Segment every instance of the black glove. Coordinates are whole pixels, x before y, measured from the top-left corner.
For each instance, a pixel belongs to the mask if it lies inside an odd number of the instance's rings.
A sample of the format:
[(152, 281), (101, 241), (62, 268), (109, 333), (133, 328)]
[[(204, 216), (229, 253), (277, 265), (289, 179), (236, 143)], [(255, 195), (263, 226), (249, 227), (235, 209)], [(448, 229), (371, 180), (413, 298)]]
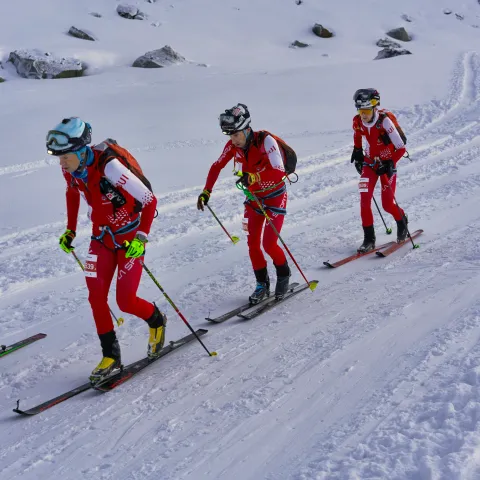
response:
[(379, 166), (376, 170), (376, 174), (379, 176), (386, 174), (389, 179), (396, 173), (396, 171), (393, 160), (387, 160), (385, 161), (381, 161)]
[(210, 197), (211, 191), (206, 189), (204, 189), (202, 193), (199, 196), (197, 202), (197, 209), (200, 210), (204, 211), (204, 205), (207, 205)]
[(351, 158), (351, 163), (355, 163), (355, 167), (358, 173), (361, 174), (363, 167), (364, 158), (363, 149), (358, 147), (354, 147)]

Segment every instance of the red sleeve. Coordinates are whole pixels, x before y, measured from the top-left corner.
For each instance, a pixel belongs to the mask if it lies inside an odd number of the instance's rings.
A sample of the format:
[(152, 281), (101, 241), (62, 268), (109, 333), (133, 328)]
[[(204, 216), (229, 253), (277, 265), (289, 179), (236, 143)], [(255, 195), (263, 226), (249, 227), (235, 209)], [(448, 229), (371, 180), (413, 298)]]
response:
[(233, 158), (234, 154), (235, 148), (230, 140), (225, 146), (223, 151), (221, 155), (216, 162), (211, 165), (207, 178), (206, 183), (204, 188), (207, 190), (212, 191), (215, 184), (221, 171), (229, 162)]
[(354, 142), (354, 144), (355, 148), (362, 148), (362, 141), (361, 126), (359, 122), (361, 121), (359, 115), (356, 115), (353, 119)]
[(141, 212), (141, 216), (140, 223), (138, 229), (139, 232), (144, 232), (147, 236), (150, 232), (151, 226), (153, 222), (155, 215), (157, 203), (157, 198), (152, 194), (151, 198), (148, 202), (144, 204)]
[(76, 231), (80, 204), (80, 193), (77, 187), (71, 174), (66, 171), (62, 168), (62, 172), (67, 184), (66, 193), (67, 219), (67, 229), (74, 231)]

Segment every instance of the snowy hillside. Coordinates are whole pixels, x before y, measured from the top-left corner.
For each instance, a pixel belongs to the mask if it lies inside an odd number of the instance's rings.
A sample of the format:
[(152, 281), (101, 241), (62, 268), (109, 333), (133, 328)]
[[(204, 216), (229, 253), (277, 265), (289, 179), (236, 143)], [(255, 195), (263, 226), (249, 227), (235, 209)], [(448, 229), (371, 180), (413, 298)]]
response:
[[(480, 5), (477, 0), (320, 1), (270, 0), (135, 0), (145, 20), (128, 20), (116, 14), (117, 0), (28, 0), (2, 3), (0, 23), (0, 125), (0, 344), (9, 345), (42, 331), (48, 337), (0, 359), (0, 479), (236, 479), (249, 480), (480, 479), (480, 161)], [(208, 328), (202, 341), (219, 356), (210, 358), (196, 341), (170, 354), (110, 393), (87, 391), (34, 417), (24, 418), (12, 412), (18, 398), (26, 409), (85, 383), (101, 355), (83, 275), (74, 259), (58, 249), (58, 238), (65, 229), (65, 185), (57, 159), (45, 153), (45, 134), (63, 118), (76, 115), (92, 124), (94, 143), (111, 136), (137, 156), (157, 195), (159, 215), (152, 229), (145, 262), (194, 328)], [(234, 319), (215, 326), (204, 319), (243, 304), (255, 283), (242, 230), (243, 196), (235, 187), (230, 166), (223, 170), (209, 203), (230, 232), (242, 238), (234, 247), (209, 212), (197, 212), (196, 202), (211, 164), (220, 154), (226, 141), (218, 126), (217, 115), (238, 102), (249, 105), (254, 130), (264, 128), (282, 136), (297, 152), (299, 182), (289, 187), (288, 214), (281, 234), (308, 278), (320, 280), (316, 291), (302, 293), (250, 322)], [(411, 159), (399, 162), (397, 200), (409, 215), (410, 229), (424, 228), (418, 251), (406, 246), (387, 258), (367, 257), (330, 271), (322, 263), (353, 254), (362, 239), (356, 170), (350, 163), (354, 90), (374, 86), (382, 94), (382, 105), (394, 111), (407, 135)], [(86, 63), (85, 77), (53, 80), (22, 79), (8, 60), (10, 51), (33, 48)], [(148, 332), (142, 320), (124, 314), (126, 323), (117, 329), (125, 364), (145, 356)], [(187, 328), (146, 275), (138, 292), (167, 311), (167, 341), (189, 334)], [(168, 44), (188, 60), (186, 64), (157, 69), (131, 68), (135, 58)], [(381, 48), (374, 44), (396, 27), (405, 27), (413, 40), (399, 43), (413, 54), (373, 61)], [(75, 242), (77, 255), (84, 260), (90, 239), (90, 225), (84, 205)], [(95, 42), (66, 36), (71, 25), (91, 32)], [(316, 22), (333, 31), (333, 38), (319, 38), (310, 31)], [(374, 211), (378, 243), (391, 241)], [(289, 48), (295, 39), (310, 45), (305, 48)], [(120, 314), (111, 291), (111, 310)], [(296, 269), (291, 281), (303, 282)]]

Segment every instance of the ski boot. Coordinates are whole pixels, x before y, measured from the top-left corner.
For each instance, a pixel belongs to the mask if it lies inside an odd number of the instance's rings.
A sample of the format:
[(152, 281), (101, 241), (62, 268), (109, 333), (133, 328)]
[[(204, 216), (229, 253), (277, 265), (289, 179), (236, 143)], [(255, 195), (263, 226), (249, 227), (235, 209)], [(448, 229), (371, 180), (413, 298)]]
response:
[(280, 266), (276, 266), (277, 280), (275, 290), (275, 296), (276, 300), (280, 300), (284, 297), (288, 290), (289, 286), (289, 281), (291, 274), (291, 272), (287, 262)]
[(153, 359), (157, 357), (159, 353), (162, 349), (164, 345), (165, 339), (165, 334), (167, 319), (166, 315), (161, 312), (155, 304), (154, 305), (155, 309), (151, 317), (146, 320), (149, 326), (149, 339), (148, 343), (147, 354), (148, 358)]
[(375, 235), (374, 226), (372, 225), (373, 226), (363, 227), (364, 231), (364, 239), (363, 243), (357, 250), (358, 253), (366, 253), (375, 249), (375, 243), (376, 239)]
[(257, 283), (254, 292), (250, 295), (249, 300), (252, 305), (256, 305), (257, 304), (270, 295), (270, 282), (266, 266), (265, 268), (258, 270), (254, 271), (256, 277)]
[(407, 239), (408, 233), (407, 224), (408, 226), (408, 217), (404, 214), (401, 220), (397, 221), (396, 220), (397, 226), (397, 243), (401, 243)]
[(114, 330), (113, 330), (104, 334), (99, 334), (103, 354), (103, 358), (97, 366), (92, 372), (89, 378), (92, 385), (96, 385), (121, 369), (121, 358), (120, 347)]

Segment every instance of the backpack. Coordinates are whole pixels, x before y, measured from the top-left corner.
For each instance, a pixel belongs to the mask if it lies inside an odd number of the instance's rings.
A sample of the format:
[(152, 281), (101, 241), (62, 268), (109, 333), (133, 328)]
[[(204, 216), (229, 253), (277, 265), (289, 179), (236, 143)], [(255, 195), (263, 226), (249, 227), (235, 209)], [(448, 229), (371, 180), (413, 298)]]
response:
[[(95, 150), (101, 152), (96, 165), (97, 169), (103, 172), (105, 166), (110, 160), (117, 159), (127, 168), (153, 193), (152, 187), (149, 181), (144, 175), (138, 162), (132, 154), (127, 150), (119, 145), (114, 139), (109, 138), (92, 148)], [(100, 190), (112, 203), (115, 209), (119, 208), (126, 203), (125, 197), (105, 178), (100, 181)], [(141, 203), (135, 199), (135, 213), (141, 212), (142, 207)]]
[(391, 120), (398, 132), (402, 140), (405, 145), (407, 144), (407, 138), (403, 130), (400, 126), (396, 117), (392, 112), (385, 110), (379, 110), (379, 117), (376, 123), (376, 127), (381, 130), (380, 137), (385, 145), (392, 144), (389, 136), (382, 126), (384, 120), (386, 116)]
[(284, 140), (277, 136), (265, 130), (263, 130), (258, 132), (259, 136), (259, 143), (262, 144), (266, 136), (269, 135), (276, 140), (283, 154), (282, 156), (283, 158), (285, 171), (287, 175), (294, 173), (296, 168), (297, 160), (297, 156), (295, 152)]

